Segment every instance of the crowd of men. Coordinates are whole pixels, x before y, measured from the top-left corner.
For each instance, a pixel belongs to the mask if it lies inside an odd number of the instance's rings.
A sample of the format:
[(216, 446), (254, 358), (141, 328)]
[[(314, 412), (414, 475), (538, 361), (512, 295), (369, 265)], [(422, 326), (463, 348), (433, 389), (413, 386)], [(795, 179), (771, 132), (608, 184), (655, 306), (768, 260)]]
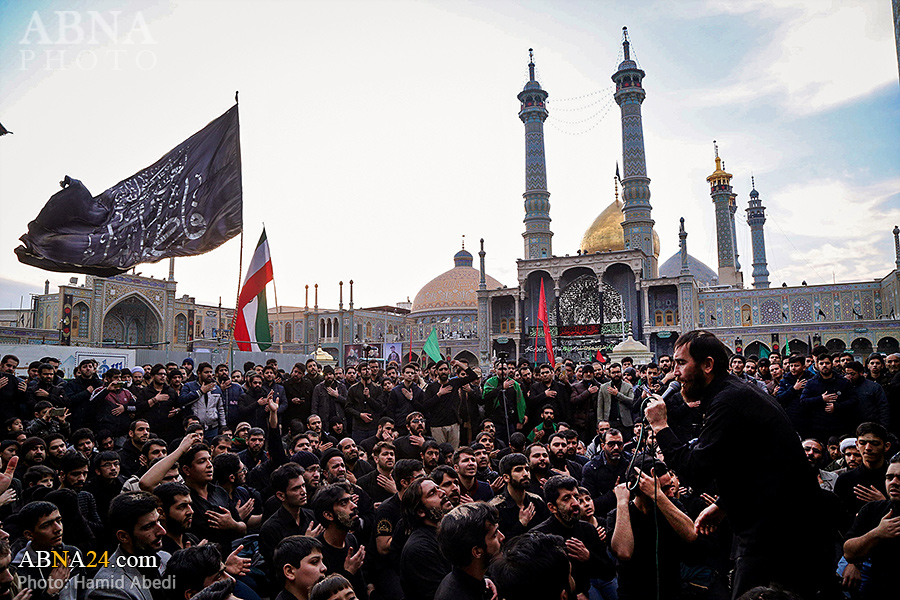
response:
[[(367, 362), (341, 368), (308, 361), (283, 371), (274, 359), (237, 369), (191, 360), (97, 373), (97, 362), (86, 358), (68, 375), (51, 356), (29, 365), (21, 378), (17, 356), (3, 356), (0, 370), (0, 600), (198, 600), (500, 599), (865, 598), (897, 597), (891, 571), (900, 557), (900, 354), (857, 357), (816, 347), (810, 355), (706, 356), (697, 336), (650, 364), (560, 361), (554, 365), (500, 359), (486, 372), (457, 359), (427, 365)], [(771, 540), (798, 522), (810, 523), (827, 562), (820, 578), (786, 587), (805, 562)], [(807, 480), (816, 493), (798, 513), (783, 492), (808, 494)], [(755, 560), (785, 551), (777, 569)], [(737, 428), (723, 420), (723, 406), (746, 425)], [(38, 559), (54, 552), (71, 558), (48, 565)]]

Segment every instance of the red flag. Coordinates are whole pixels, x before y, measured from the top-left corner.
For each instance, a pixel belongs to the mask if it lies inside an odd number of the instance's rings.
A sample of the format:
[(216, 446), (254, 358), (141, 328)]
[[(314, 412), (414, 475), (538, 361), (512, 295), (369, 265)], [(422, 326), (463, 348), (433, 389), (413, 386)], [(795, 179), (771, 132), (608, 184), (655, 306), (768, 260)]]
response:
[(596, 361), (602, 364), (605, 364), (607, 361), (606, 357), (603, 355), (601, 350), (598, 350), (596, 354)]
[(555, 368), (555, 360), (554, 358), (551, 334), (549, 328), (549, 324), (543, 278), (541, 284), (540, 296), (538, 312), (537, 323), (543, 323), (544, 332), (547, 355), (548, 362)]

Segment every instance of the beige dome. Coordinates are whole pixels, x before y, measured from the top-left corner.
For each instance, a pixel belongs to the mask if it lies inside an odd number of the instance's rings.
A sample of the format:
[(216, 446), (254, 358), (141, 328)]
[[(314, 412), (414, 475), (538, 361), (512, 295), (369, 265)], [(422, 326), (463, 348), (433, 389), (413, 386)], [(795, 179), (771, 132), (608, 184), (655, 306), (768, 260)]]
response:
[[(454, 257), (456, 266), (431, 280), (416, 295), (412, 305), (411, 313), (440, 310), (465, 309), (477, 310), (477, 291), (480, 280), (480, 272), (471, 266), (472, 262), (471, 254), (463, 250)], [(486, 275), (486, 289), (495, 289), (503, 285), (491, 276)]]
[[(581, 251), (591, 254), (596, 252), (619, 251), (625, 249), (623, 228), (621, 224), (624, 220), (624, 215), (622, 211), (622, 203), (617, 199), (601, 212), (584, 234), (580, 246)], [(654, 228), (652, 232), (654, 251), (654, 256), (658, 259), (660, 251), (660, 241), (657, 233)]]

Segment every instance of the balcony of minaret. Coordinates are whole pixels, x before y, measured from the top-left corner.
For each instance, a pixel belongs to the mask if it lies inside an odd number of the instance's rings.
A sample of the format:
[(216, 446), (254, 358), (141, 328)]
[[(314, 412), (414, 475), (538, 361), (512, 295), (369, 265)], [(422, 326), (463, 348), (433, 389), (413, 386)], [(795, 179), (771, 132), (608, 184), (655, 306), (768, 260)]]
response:
[(534, 107), (542, 108), (546, 108), (546, 103), (543, 99), (538, 96), (528, 96), (522, 100), (521, 105), (521, 110)]

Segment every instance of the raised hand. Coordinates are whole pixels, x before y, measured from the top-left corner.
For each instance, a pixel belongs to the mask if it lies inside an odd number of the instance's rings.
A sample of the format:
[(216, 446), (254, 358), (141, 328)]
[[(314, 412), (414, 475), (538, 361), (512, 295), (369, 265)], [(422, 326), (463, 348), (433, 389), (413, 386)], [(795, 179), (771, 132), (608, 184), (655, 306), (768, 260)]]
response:
[(353, 548), (348, 548), (347, 556), (344, 562), (344, 570), (352, 574), (356, 574), (362, 566), (365, 556), (365, 548), (361, 544), (356, 553), (353, 552)]
[(527, 527), (533, 518), (536, 512), (536, 508), (533, 502), (526, 506), (522, 506), (519, 510), (518, 518), (520, 523), (523, 527)]
[(249, 570), (252, 562), (250, 558), (243, 558), (239, 556), (239, 552), (245, 547), (243, 545), (239, 545), (227, 558), (225, 562), (225, 569), (227, 573), (235, 577), (245, 575)]

